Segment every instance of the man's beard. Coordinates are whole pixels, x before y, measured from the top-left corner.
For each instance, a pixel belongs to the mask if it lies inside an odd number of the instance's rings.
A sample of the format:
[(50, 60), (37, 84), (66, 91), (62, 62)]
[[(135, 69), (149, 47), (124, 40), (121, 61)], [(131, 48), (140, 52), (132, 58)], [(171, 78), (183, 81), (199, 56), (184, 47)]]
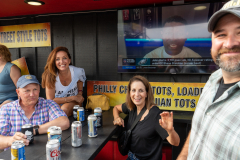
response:
[[(234, 47), (230, 49), (226, 48), (221, 49), (218, 51), (218, 55), (216, 56), (215, 57), (216, 61), (215, 62), (220, 68), (227, 72), (235, 72), (240, 70), (240, 46), (234, 46)], [(232, 56), (230, 57), (225, 57), (228, 59), (222, 60), (221, 60), (220, 56), (224, 53), (229, 53), (232, 52), (239, 53), (239, 55)]]

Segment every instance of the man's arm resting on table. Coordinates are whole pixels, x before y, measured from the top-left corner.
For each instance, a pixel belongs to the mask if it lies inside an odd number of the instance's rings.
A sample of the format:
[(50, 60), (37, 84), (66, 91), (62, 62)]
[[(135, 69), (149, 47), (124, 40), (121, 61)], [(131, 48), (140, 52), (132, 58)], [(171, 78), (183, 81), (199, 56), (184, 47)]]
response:
[(187, 160), (188, 153), (188, 149), (189, 145), (190, 135), (191, 131), (189, 131), (189, 133), (185, 143), (182, 149), (182, 150), (177, 158), (177, 160)]
[(25, 138), (27, 138), (25, 134), (24, 136), (24, 134), (20, 132), (17, 132), (13, 135), (15, 136), (6, 136), (0, 135), (0, 143), (1, 141), (0, 145), (0, 149), (4, 149), (10, 147), (11, 147), (12, 143), (17, 140), (21, 140), (23, 141), (25, 145), (29, 145), (29, 141)]
[(47, 133), (48, 128), (51, 126), (56, 126), (61, 127), (62, 130), (65, 130), (69, 128), (70, 124), (69, 119), (67, 117), (63, 116), (59, 117), (53, 120), (42, 125), (40, 125), (38, 130), (39, 134), (42, 134)]

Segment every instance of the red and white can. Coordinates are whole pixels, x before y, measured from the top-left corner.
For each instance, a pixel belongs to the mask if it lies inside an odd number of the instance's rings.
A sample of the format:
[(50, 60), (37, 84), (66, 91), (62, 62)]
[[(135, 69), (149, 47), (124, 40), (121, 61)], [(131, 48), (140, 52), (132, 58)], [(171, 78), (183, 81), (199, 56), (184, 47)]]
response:
[(51, 139), (53, 140), (49, 140), (46, 145), (46, 159), (49, 160), (61, 160), (61, 153), (59, 147), (60, 149), (60, 144), (58, 139)]

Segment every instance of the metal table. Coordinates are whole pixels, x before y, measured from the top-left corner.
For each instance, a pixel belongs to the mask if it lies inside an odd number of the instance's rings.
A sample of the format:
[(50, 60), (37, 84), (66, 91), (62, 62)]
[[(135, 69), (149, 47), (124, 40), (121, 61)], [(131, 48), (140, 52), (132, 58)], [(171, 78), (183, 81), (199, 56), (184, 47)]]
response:
[[(82, 146), (75, 148), (71, 146), (71, 127), (67, 130), (63, 131), (62, 136), (62, 148), (61, 159), (64, 160), (81, 160), (94, 159), (94, 158), (101, 150), (116, 131), (116, 127), (113, 124), (113, 120), (112, 107), (110, 110), (106, 111), (103, 112), (103, 127), (99, 128), (98, 129), (98, 136), (94, 138), (92, 138), (88, 137), (88, 132), (87, 117), (90, 113), (86, 112), (86, 114), (85, 121), (81, 124), (83, 125), (82, 132), (82, 142), (83, 142)], [(36, 159), (45, 160), (46, 158), (46, 152), (47, 134), (42, 134), (44, 135), (35, 136), (34, 139), (34, 143), (29, 145), (25, 147), (25, 152), (26, 160), (32, 160)], [(11, 160), (11, 151), (10, 149), (1, 153), (0, 154), (0, 159), (9, 160)], [(74, 118), (70, 117), (69, 118), (72, 123), (73, 119)]]

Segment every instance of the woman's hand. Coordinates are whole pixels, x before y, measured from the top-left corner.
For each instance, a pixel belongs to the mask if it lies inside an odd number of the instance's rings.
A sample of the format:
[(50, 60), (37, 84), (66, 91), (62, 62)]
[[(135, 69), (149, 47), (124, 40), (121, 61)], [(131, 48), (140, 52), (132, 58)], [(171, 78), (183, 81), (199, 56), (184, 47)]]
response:
[(159, 118), (159, 123), (162, 127), (163, 128), (169, 133), (170, 132), (174, 130), (173, 125), (173, 112), (169, 113), (170, 112), (163, 112), (160, 114), (161, 118), (160, 120)]
[(124, 120), (122, 118), (118, 117), (114, 119), (113, 124), (116, 125), (123, 126), (124, 128)]
[(75, 97), (74, 95), (74, 99), (77, 103), (81, 104), (84, 100), (83, 96), (81, 95), (76, 95)]
[(169, 113), (170, 112), (164, 112), (160, 114), (161, 118), (160, 120), (159, 118), (159, 123), (162, 127), (163, 128), (167, 131), (169, 136), (166, 138), (171, 145), (178, 146), (180, 142), (180, 140), (179, 136), (175, 130), (174, 131), (173, 122), (173, 112)]

